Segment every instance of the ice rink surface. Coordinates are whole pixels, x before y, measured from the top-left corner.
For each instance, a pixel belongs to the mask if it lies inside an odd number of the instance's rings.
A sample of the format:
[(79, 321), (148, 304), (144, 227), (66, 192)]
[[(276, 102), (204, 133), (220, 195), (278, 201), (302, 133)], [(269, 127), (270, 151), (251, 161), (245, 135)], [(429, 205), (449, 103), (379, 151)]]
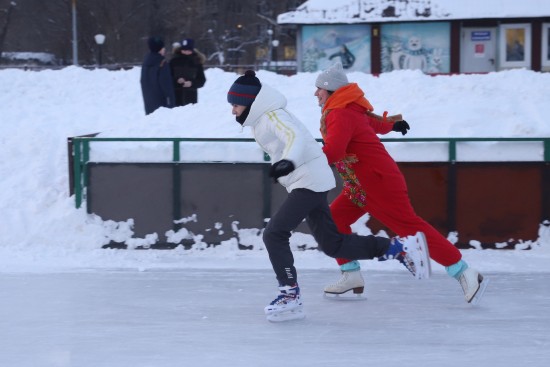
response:
[(549, 273), (487, 273), (491, 280), (480, 306), (465, 304), (459, 283), (443, 274), (436, 274), (428, 281), (417, 281), (404, 271), (365, 271), (367, 300), (361, 301), (339, 301), (323, 298), (322, 291), (324, 285), (337, 279), (339, 275), (335, 270), (305, 270), (298, 272), (307, 319), (274, 324), (266, 321), (262, 308), (276, 296), (276, 283), (271, 270), (121, 270), (97, 270), (55, 273), (0, 273), (0, 367), (91, 367), (254, 366), (261, 367), (290, 366), (411, 366), (434, 367), (515, 366), (546, 367), (550, 365), (550, 296)]

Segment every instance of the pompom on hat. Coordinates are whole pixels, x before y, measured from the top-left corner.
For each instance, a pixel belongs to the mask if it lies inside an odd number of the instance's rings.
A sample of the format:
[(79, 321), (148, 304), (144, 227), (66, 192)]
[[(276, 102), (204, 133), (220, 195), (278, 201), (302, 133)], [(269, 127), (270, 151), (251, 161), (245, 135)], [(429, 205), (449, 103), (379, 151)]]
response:
[(240, 76), (233, 84), (230, 88), (227, 95), (227, 100), (231, 105), (251, 106), (259, 92), (261, 88), (261, 84), (254, 71), (252, 70), (247, 70), (244, 75)]
[(151, 52), (158, 52), (165, 47), (164, 41), (161, 38), (157, 37), (150, 37), (148, 40), (148, 46)]
[(318, 88), (324, 89), (330, 91), (335, 91), (341, 87), (349, 84), (347, 77), (340, 62), (338, 62), (333, 65), (319, 74), (314, 85)]
[(190, 39), (186, 39), (182, 40), (181, 45), (181, 50), (185, 50), (192, 51), (194, 50), (194, 40), (189, 38)]

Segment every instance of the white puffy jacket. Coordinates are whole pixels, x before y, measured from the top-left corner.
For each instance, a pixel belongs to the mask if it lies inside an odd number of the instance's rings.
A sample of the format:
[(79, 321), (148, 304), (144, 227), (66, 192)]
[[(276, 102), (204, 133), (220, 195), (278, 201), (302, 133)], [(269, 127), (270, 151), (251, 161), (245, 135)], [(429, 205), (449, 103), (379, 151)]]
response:
[(251, 126), (255, 139), (265, 152), (269, 154), (272, 160), (272, 164), (283, 159), (291, 160), (295, 166), (295, 170), (287, 176), (280, 177), (278, 181), (290, 192), (297, 188), (304, 188), (317, 192), (323, 192), (328, 191), (335, 187), (335, 179), (326, 157), (319, 144), (313, 137), (307, 128), (293, 115), (285, 109), (287, 100), (281, 93), (267, 85), (263, 84), (260, 91), (251, 107), (249, 114), (242, 126)]

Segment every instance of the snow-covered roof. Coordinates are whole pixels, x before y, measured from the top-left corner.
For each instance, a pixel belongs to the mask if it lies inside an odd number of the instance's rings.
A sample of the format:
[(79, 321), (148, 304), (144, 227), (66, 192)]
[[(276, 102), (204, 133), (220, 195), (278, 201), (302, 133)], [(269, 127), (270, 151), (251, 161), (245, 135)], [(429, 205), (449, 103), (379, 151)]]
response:
[(342, 23), (389, 22), (464, 19), (497, 18), (550, 17), (550, 0), (310, 0), (298, 7), (296, 11), (279, 14), (278, 19), (278, 24), (319, 24)]

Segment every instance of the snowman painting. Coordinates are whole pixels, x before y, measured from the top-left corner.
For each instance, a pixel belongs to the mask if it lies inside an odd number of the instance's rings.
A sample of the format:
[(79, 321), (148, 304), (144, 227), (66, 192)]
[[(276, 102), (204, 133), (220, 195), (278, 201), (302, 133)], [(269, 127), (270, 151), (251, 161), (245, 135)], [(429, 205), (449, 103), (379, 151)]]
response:
[(418, 70), (425, 71), (427, 64), (427, 59), (425, 50), (423, 48), (421, 39), (417, 36), (412, 36), (408, 39), (407, 46), (407, 53), (403, 61), (403, 69)]

